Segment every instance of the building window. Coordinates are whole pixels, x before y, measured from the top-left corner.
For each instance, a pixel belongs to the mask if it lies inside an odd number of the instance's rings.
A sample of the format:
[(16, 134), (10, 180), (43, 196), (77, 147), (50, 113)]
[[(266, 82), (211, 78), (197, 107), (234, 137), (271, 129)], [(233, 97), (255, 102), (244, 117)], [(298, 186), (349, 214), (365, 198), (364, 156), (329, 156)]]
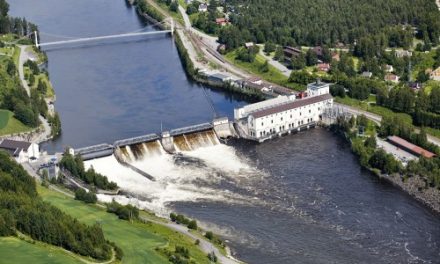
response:
[(281, 121), (283, 121), (283, 117), (281, 117)]
[(292, 119), (292, 115), (290, 115), (291, 120)]
[(300, 117), (302, 115), (301, 111), (300, 113)]
[(309, 113), (311, 113), (311, 110), (309, 110)]
[(264, 126), (264, 123), (262, 121), (261, 126)]
[(273, 124), (273, 120), (271, 120), (272, 125)]

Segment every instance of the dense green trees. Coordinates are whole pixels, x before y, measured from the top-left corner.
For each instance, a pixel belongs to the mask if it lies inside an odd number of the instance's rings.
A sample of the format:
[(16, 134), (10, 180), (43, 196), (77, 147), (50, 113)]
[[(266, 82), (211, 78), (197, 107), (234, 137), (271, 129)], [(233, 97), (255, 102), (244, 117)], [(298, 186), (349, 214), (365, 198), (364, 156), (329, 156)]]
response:
[(198, 227), (197, 222), (196, 220), (192, 220), (188, 218), (181, 214), (170, 213), (170, 220), (178, 224), (182, 224), (186, 225), (189, 229), (192, 229), (197, 230)]
[(400, 171), (401, 170), (401, 166), (398, 161), (394, 159), (394, 158), (391, 154), (387, 154), (384, 150), (380, 149), (377, 149), (370, 158), (368, 162), (371, 167), (378, 169), (382, 172), (388, 174), (396, 173)]
[[(332, 46), (337, 43), (354, 44), (356, 40), (366, 48), (360, 48), (360, 52), (371, 55), (380, 47), (387, 46), (396, 47), (394, 46), (404, 47), (409, 45), (413, 32), (412, 25), (418, 28), (418, 37), (428, 42), (437, 44), (440, 30), (440, 16), (433, 0), (375, 0), (371, 1), (351, 0), (284, 0), (272, 1), (250, 0), (232, 0), (227, 2), (230, 10), (234, 10), (230, 17), (232, 27), (236, 28), (241, 32), (236, 36), (241, 39), (241, 43), (252, 41), (262, 43), (269, 41), (282, 45), (303, 45), (310, 46), (326, 44)], [(224, 33), (223, 29), (220, 34)]]
[(38, 31), (37, 26), (33, 24), (26, 21), (26, 19), (10, 17), (8, 15), (9, 9), (9, 5), (6, 0), (0, 0), (0, 34), (12, 33), (21, 36), (25, 36), (34, 31)]
[(245, 48), (243, 47), (238, 50), (237, 53), (236, 59), (246, 62), (253, 63), (259, 51), (259, 47), (254, 45), (254, 46), (247, 48)]
[(29, 176), (25, 170), (19, 165), (10, 159), (6, 153), (0, 151), (0, 235), (4, 236), (15, 235), (17, 231), (25, 234), (29, 236), (33, 239), (64, 248), (75, 253), (101, 260), (108, 260), (111, 256), (112, 252), (110, 243), (106, 240), (99, 225), (88, 226), (81, 223), (60, 210), (41, 200), (36, 191), (36, 184), (33, 178)]
[(113, 200), (111, 203), (106, 204), (107, 208), (107, 212), (116, 214), (120, 219), (127, 220), (134, 220), (139, 218), (139, 209), (129, 204), (124, 206), (120, 204)]
[(158, 21), (162, 21), (164, 20), (164, 16), (155, 8), (148, 4), (146, 1), (140, 0), (141, 1), (137, 1), (137, 6), (140, 11), (140, 12), (145, 13), (149, 16)]
[(436, 128), (440, 128), (440, 87), (434, 87), (429, 95), (423, 92), (417, 94), (409, 88), (405, 86), (397, 87), (389, 91), (384, 88), (376, 89), (377, 93), (377, 104), (394, 110), (412, 115), (416, 125)]
[(88, 192), (85, 190), (81, 188), (78, 188), (75, 192), (75, 199), (78, 200), (83, 201), (86, 203), (96, 203), (97, 201), (97, 199), (96, 194), (90, 191)]
[(93, 185), (100, 189), (107, 190), (116, 190), (118, 187), (116, 183), (108, 181), (107, 177), (95, 172), (93, 168), (89, 168), (88, 170), (85, 170), (83, 160), (79, 155), (73, 156), (69, 153), (65, 152), (59, 164), (61, 168), (66, 170), (70, 172), (73, 176), (79, 178), (88, 184)]

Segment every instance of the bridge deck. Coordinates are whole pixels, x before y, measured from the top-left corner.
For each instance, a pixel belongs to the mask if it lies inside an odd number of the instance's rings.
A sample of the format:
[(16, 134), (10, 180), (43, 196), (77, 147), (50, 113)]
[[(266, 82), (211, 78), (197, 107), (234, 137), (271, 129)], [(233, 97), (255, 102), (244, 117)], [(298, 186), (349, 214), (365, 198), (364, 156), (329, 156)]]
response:
[(120, 38), (129, 37), (140, 36), (151, 35), (167, 33), (172, 33), (172, 31), (170, 30), (162, 30), (160, 31), (143, 32), (137, 33), (133, 33), (119, 34), (103, 36), (73, 39), (60, 41), (48, 42), (44, 43), (40, 43), (36, 46), (39, 47), (43, 47), (57, 45), (76, 43), (86, 42), (98, 40), (104, 40)]
[(214, 126), (210, 123), (204, 123), (202, 124), (196, 125), (180, 128), (171, 130), (170, 133), (171, 136), (175, 136), (185, 134), (197, 132), (212, 129), (213, 127)]
[(113, 146), (109, 144), (103, 143), (105, 144), (100, 144), (86, 147), (80, 148), (75, 149), (75, 153), (81, 154), (85, 154), (94, 152), (101, 151), (109, 149), (113, 149)]
[(150, 134), (142, 136), (132, 138), (115, 141), (114, 144), (115, 147), (119, 147), (124, 146), (136, 144), (146, 142), (154, 141), (160, 139), (160, 136), (156, 134)]

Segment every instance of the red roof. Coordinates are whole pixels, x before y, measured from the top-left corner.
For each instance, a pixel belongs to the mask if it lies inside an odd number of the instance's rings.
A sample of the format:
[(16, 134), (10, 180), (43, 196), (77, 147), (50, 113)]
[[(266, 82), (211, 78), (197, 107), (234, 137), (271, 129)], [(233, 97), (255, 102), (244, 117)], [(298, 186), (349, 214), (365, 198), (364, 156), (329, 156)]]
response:
[(411, 143), (399, 137), (395, 136), (389, 136), (388, 139), (391, 142), (405, 149), (414, 153), (415, 154), (426, 157), (427, 158), (431, 158), (436, 155), (435, 154), (418, 146)]
[(293, 109), (323, 101), (333, 98), (330, 94), (324, 94), (319, 96), (309, 97), (302, 99), (296, 100), (291, 102), (279, 105), (251, 113), (251, 115), (255, 118), (259, 118), (273, 114)]
[(226, 18), (216, 18), (216, 22), (217, 24), (226, 23), (228, 22)]

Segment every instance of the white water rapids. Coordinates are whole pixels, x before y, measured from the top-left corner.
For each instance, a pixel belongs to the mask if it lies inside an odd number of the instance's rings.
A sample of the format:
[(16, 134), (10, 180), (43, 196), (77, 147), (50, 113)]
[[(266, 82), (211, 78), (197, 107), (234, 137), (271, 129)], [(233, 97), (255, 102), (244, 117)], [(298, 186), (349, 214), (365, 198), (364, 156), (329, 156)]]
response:
[(115, 156), (111, 156), (88, 161), (85, 162), (86, 168), (92, 167), (98, 172), (108, 177), (108, 179), (117, 183), (123, 191), (129, 193), (131, 197), (120, 195), (116, 196), (98, 195), (99, 200), (108, 202), (112, 199), (124, 204), (130, 203), (142, 208), (149, 209), (163, 216), (169, 213), (167, 205), (173, 202), (182, 202), (203, 200), (216, 201), (227, 201), (231, 203), (245, 203), (255, 197), (247, 197), (224, 189), (218, 188), (218, 184), (223, 181), (232, 184), (239, 184), (241, 180), (249, 181), (261, 179), (265, 175), (251, 166), (249, 162), (239, 157), (233, 147), (219, 144), (199, 148), (192, 151), (185, 151), (172, 155), (164, 153), (157, 155), (148, 155), (139, 160), (131, 161), (130, 164), (153, 176), (157, 181), (152, 181), (119, 163)]

